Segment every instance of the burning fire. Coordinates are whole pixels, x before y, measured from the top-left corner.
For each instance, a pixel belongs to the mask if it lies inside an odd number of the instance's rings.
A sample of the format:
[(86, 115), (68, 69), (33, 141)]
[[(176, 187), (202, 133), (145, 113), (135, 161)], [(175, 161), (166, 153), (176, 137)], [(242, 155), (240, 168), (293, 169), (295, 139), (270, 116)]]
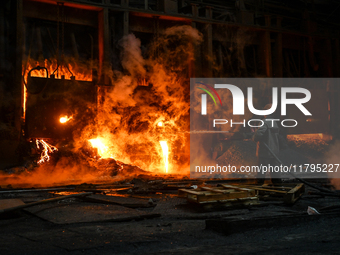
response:
[[(86, 66), (85, 68), (80, 65), (73, 60), (73, 62), (71, 58), (67, 65), (70, 70), (77, 80), (88, 81), (92, 81), (92, 69), (91, 71), (88, 67), (89, 66), (83, 65)], [(45, 59), (44, 64), (39, 66), (43, 66), (47, 68), (50, 77), (50, 75), (56, 70), (57, 66), (57, 60), (55, 59)], [(59, 66), (58, 70), (55, 72), (56, 76), (55, 77), (56, 79), (60, 79), (62, 74), (65, 76), (65, 79), (69, 79), (71, 78), (71, 74), (66, 67), (62, 66)], [(31, 76), (34, 77), (46, 77), (46, 71), (43, 69), (39, 70), (34, 70), (31, 72)], [(34, 67), (38, 66), (40, 64), (39, 63), (33, 60), (29, 61), (29, 62), (25, 71), (26, 76), (27, 76), (29, 71)], [(27, 81), (27, 77), (25, 77), (26, 83)]]
[(43, 145), (42, 146), (43, 151), (42, 151), (40, 159), (40, 160), (36, 163), (41, 164), (45, 162), (48, 162), (50, 160), (50, 156), (48, 154), (59, 150), (54, 146), (49, 144), (43, 140), (41, 139), (37, 139), (36, 141), (36, 145), (39, 150), (40, 148), (39, 144)]
[(92, 139), (88, 140), (93, 148), (97, 148), (99, 154), (101, 158), (113, 158), (113, 157), (109, 150), (108, 146), (105, 145), (104, 140), (103, 138), (94, 138), (96, 139)]
[(163, 154), (164, 163), (165, 167), (165, 172), (168, 173), (169, 161), (168, 159), (169, 149), (166, 141), (160, 141), (160, 144), (162, 148)]
[[(98, 105), (95, 119), (88, 121), (86, 127), (74, 129), (74, 152), (83, 152), (91, 146), (97, 150), (97, 154), (101, 159), (112, 158), (126, 164), (137, 166), (144, 170), (151, 171), (174, 172), (188, 166), (188, 152), (189, 137), (186, 133), (189, 129), (189, 118), (190, 102), (187, 96), (190, 92), (187, 85), (188, 63), (194, 60), (194, 44), (198, 45), (203, 40), (201, 34), (190, 26), (178, 26), (167, 29), (152, 46), (151, 52), (158, 52), (147, 57), (142, 54), (141, 41), (132, 34), (123, 37), (120, 44), (122, 48), (122, 61), (123, 72), (106, 67), (103, 70), (114, 86), (99, 86), (97, 92)], [(46, 67), (50, 76), (57, 67), (56, 60), (46, 60), (43, 64), (29, 58), (23, 68), (23, 74), (26, 82), (29, 70), (32, 77), (47, 77), (46, 70), (31, 70), (37, 66)], [(92, 81), (92, 66), (85, 63), (77, 63), (75, 59), (67, 59), (66, 63), (77, 80)], [(65, 176), (69, 176), (72, 171), (79, 180), (84, 178), (84, 173), (76, 162), (73, 167), (63, 164), (71, 159), (61, 157), (60, 164), (56, 164), (55, 169), (65, 171)], [(45, 149), (39, 163), (45, 162), (49, 160), (48, 154), (58, 149), (50, 146), (41, 139), (35, 143)], [(64, 74), (66, 79), (71, 79), (71, 74), (66, 67), (61, 66), (55, 73), (57, 80)], [(69, 116), (57, 115), (56, 122), (66, 123)], [(137, 82), (140, 77), (147, 77), (148, 81)], [(171, 166), (169, 166), (169, 153), (173, 155), (171, 159)], [(94, 176), (103, 174), (95, 171)], [(171, 46), (175, 40), (176, 44), (175, 48)], [(93, 149), (88, 154), (93, 157)], [(148, 85), (153, 84), (143, 88), (139, 85)], [(87, 169), (88, 161), (83, 167)], [(170, 50), (164, 51), (164, 46)], [(88, 162), (92, 163), (92, 159)]]
[(72, 119), (74, 117), (70, 116), (72, 117), (64, 116), (62, 117), (61, 117), (59, 121), (61, 122), (59, 123), (65, 123)]
[[(92, 81), (92, 70), (86, 65), (81, 65), (73, 59), (69, 59), (68, 64), (67, 63), (69, 69), (72, 73), (75, 76), (76, 80), (88, 81)], [(44, 64), (40, 64), (40, 63), (32, 59), (30, 59), (27, 64), (22, 66), (23, 74), (26, 85), (27, 83), (27, 77), (30, 70), (35, 67), (40, 65), (46, 67), (50, 76), (56, 70), (57, 66), (57, 59), (45, 59)], [(61, 79), (61, 76), (64, 75), (66, 80), (71, 78), (71, 74), (66, 67), (59, 67), (56, 73), (55, 78), (57, 79)], [(43, 69), (40, 70), (33, 70), (30, 75), (33, 77), (41, 77), (46, 78), (46, 71)], [(25, 85), (24, 88), (24, 96), (22, 104), (23, 104), (23, 118), (25, 119), (26, 112), (27, 90)]]
[(22, 101), (23, 105), (23, 116), (22, 116), (24, 120), (26, 117), (26, 108), (27, 94), (27, 90), (25, 86), (23, 86), (23, 95), (24, 93), (23, 98), (23, 103)]

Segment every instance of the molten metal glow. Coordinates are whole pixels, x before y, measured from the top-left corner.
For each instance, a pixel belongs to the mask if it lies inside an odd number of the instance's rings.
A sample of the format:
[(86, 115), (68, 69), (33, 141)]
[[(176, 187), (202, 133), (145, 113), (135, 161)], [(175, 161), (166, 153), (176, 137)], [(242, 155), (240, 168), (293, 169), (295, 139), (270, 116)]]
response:
[(158, 126), (161, 126), (159, 127), (163, 126), (163, 123), (162, 122), (158, 122)]
[(64, 116), (60, 118), (60, 123), (65, 123), (72, 119), (72, 115), (71, 117), (65, 116)]
[(26, 86), (23, 86), (24, 95), (23, 96), (23, 119), (25, 119), (26, 115), (26, 107), (27, 95), (27, 91)]
[(37, 139), (36, 141), (36, 145), (39, 150), (40, 148), (39, 144), (42, 145), (42, 151), (40, 159), (40, 160), (36, 163), (41, 164), (45, 162), (48, 162), (50, 159), (49, 153), (52, 153), (59, 150), (54, 146), (49, 144), (43, 140)]
[(96, 139), (92, 139), (88, 140), (93, 148), (97, 148), (99, 154), (101, 158), (111, 158), (113, 157), (109, 150), (108, 146), (106, 145), (105, 144), (105, 140), (102, 138), (94, 138)]
[(166, 141), (160, 141), (160, 144), (162, 148), (163, 154), (164, 163), (165, 167), (165, 172), (168, 173), (169, 163), (168, 157), (169, 153), (169, 149)]

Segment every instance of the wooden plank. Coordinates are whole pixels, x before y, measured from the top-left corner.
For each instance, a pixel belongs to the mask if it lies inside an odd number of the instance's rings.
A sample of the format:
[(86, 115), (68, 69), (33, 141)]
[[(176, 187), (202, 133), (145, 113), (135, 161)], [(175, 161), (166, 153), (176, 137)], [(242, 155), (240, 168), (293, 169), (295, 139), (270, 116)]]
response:
[[(262, 197), (263, 199), (270, 200), (278, 200), (283, 201), (288, 204), (292, 204), (296, 202), (296, 200), (300, 198), (304, 192), (304, 184), (284, 184), (287, 186), (291, 186), (289, 190), (282, 192), (283, 191), (280, 192), (276, 190), (273, 190), (274, 194), (268, 194), (268, 197)], [(270, 190), (271, 186), (267, 186)], [(281, 187), (279, 186), (278, 186), (274, 188), (279, 188)], [(282, 187), (280, 188), (285, 188), (286, 187)]]
[(180, 195), (181, 192), (181, 194), (190, 193), (188, 194), (199, 195), (204, 195), (204, 193), (199, 192), (191, 190), (185, 189), (180, 189), (178, 190)]
[(302, 184), (297, 185), (295, 188), (291, 189), (288, 193), (294, 193), (302, 188), (303, 188), (304, 191), (304, 184), (300, 183)]
[(285, 194), (288, 192), (286, 191), (281, 191), (269, 189), (257, 187), (252, 188), (255, 190), (264, 191), (272, 192)]
[(304, 192), (304, 184), (300, 184), (298, 185), (286, 194), (286, 196), (284, 196), (284, 202), (288, 204), (292, 204), (296, 202), (295, 201), (301, 197)]
[(229, 185), (222, 184), (220, 185), (226, 188), (230, 188), (241, 191), (245, 191), (247, 192), (255, 195), (255, 193), (254, 189), (250, 188), (246, 188), (230, 185)]
[(248, 191), (251, 189), (243, 188), (236, 186), (231, 185), (221, 184), (222, 187), (232, 189), (244, 191)]
[(73, 198), (78, 197), (91, 195), (94, 193), (90, 192), (86, 192), (84, 193), (74, 194), (60, 197), (47, 199), (39, 201), (21, 205), (16, 206), (0, 210), (0, 214), (3, 213), (5, 213), (17, 210), (22, 209), (33, 206), (37, 205), (44, 204), (51, 202), (53, 202), (69, 198)]
[(232, 199), (242, 199), (252, 197), (256, 196), (255, 195), (255, 191), (246, 189), (247, 190), (240, 190), (236, 191), (235, 189), (226, 189), (205, 187), (201, 187), (201, 188), (195, 191), (184, 189), (180, 189), (179, 192), (179, 196), (187, 198), (188, 200), (189, 201), (197, 203), (211, 203), (219, 201), (224, 201)]
[(1, 199), (0, 202), (0, 210), (11, 208), (18, 206), (24, 205), (25, 203), (20, 199)]
[(0, 194), (11, 193), (26, 193), (35, 192), (48, 191), (46, 192), (53, 191), (62, 191), (73, 190), (76, 188), (72, 187), (74, 188), (54, 188), (38, 189), (22, 189), (18, 190), (16, 189), (0, 191)]
[(190, 185), (198, 184), (202, 184), (205, 182), (201, 181), (175, 181), (173, 182), (169, 181), (165, 181), (167, 182), (162, 182), (163, 185), (187, 185), (192, 184)]
[(261, 186), (259, 186), (243, 185), (243, 187), (250, 187), (255, 190), (259, 191), (259, 196), (261, 200), (272, 201), (282, 201), (288, 204), (292, 204), (296, 202), (302, 195), (304, 192), (304, 184), (300, 183), (302, 184), (284, 184), (284, 186), (277, 185), (273, 185), (265, 184)]
[(258, 204), (258, 198), (256, 197), (248, 197), (250, 198), (238, 199), (232, 199), (223, 201), (219, 201), (215, 203), (204, 203), (200, 204), (202, 205), (204, 209), (209, 210), (215, 208), (221, 208), (221, 207), (225, 208), (232, 207), (245, 206), (254, 205)]
[(226, 190), (216, 189), (208, 187), (201, 187), (201, 189), (214, 192), (218, 193), (227, 194), (232, 192), (232, 190)]
[(197, 202), (199, 203), (209, 201), (216, 201), (221, 200), (232, 199), (248, 197), (248, 194), (247, 194), (240, 192), (236, 192), (234, 193), (218, 195), (208, 196), (207, 195), (203, 196), (198, 195), (197, 198)]
[(271, 184), (264, 184), (261, 186), (266, 188), (273, 189), (280, 189), (291, 190), (294, 186), (295, 188), (295, 184), (288, 186), (290, 184), (283, 184), (287, 186), (283, 186), (277, 185), (278, 186)]
[(291, 187), (281, 187), (267, 186), (266, 188), (273, 190), (278, 190), (282, 191), (287, 190), (287, 192), (291, 190), (293, 188)]
[(246, 197), (242, 198), (229, 199), (225, 200), (219, 200), (216, 202), (221, 203), (233, 201), (239, 201), (254, 200), (258, 200), (258, 197)]
[(81, 197), (82, 200), (95, 203), (110, 204), (118, 205), (130, 208), (144, 208), (155, 207), (155, 204), (150, 203), (146, 200), (139, 199), (128, 197), (113, 196), (101, 195), (90, 195), (92, 196)]

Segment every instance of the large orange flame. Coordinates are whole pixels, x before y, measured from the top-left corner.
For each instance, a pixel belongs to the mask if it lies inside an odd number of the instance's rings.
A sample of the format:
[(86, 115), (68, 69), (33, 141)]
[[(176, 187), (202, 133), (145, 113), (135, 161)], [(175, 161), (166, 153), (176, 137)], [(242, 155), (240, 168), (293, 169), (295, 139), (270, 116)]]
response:
[(102, 158), (113, 158), (113, 156), (110, 151), (107, 145), (105, 145), (105, 140), (103, 138), (99, 137), (96, 137), (98, 138), (88, 140), (93, 148), (97, 148), (99, 156)]

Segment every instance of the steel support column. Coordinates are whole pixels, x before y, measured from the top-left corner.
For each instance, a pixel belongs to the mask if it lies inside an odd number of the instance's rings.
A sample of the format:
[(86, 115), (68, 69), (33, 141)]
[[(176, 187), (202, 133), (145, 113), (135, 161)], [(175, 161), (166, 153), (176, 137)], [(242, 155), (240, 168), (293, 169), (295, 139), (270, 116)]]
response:
[(109, 30), (109, 21), (108, 8), (104, 8), (103, 10), (98, 13), (98, 29), (99, 59), (99, 70), (98, 75), (100, 79), (100, 83), (106, 84), (108, 83), (108, 79), (107, 78), (104, 74), (103, 69), (104, 67), (109, 65), (110, 61), (110, 47), (109, 43), (110, 39)]

